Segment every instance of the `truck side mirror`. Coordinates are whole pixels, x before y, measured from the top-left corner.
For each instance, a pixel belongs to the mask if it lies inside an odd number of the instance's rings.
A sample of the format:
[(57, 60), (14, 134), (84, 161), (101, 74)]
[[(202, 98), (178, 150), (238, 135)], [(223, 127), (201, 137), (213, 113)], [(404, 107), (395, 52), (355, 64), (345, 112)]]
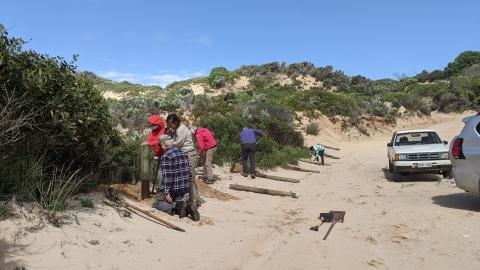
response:
[(448, 141), (443, 141), (443, 144), (448, 145)]
[(392, 147), (394, 145), (391, 143), (387, 143), (387, 147)]

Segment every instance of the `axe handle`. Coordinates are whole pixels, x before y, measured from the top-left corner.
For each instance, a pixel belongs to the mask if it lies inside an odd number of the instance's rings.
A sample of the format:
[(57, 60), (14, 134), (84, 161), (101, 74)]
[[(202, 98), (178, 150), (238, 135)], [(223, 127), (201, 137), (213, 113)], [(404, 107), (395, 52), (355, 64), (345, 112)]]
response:
[(336, 221), (332, 221), (332, 223), (324, 237), (323, 240), (326, 240), (330, 233), (336, 223)]

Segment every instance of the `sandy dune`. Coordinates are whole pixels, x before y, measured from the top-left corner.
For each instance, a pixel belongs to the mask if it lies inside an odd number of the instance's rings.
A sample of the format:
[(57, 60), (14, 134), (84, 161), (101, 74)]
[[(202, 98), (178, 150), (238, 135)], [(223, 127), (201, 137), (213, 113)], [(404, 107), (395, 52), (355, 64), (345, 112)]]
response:
[[(349, 142), (331, 134), (323, 134), (308, 141), (323, 140), (343, 149), (334, 153), (343, 159), (331, 161), (332, 166), (326, 167), (303, 163), (302, 167), (320, 169), (321, 174), (307, 173), (278, 169), (270, 173), (302, 179), (298, 184), (280, 182), (263, 179), (252, 180), (228, 173), (227, 169), (219, 168), (215, 171), (221, 178), (206, 195), (207, 203), (201, 208), (202, 222), (196, 224), (188, 220), (162, 216), (186, 229), (186, 233), (177, 232), (136, 216), (131, 219), (122, 219), (116, 212), (100, 203), (101, 194), (91, 194), (97, 201), (96, 209), (86, 211), (75, 205), (69, 213), (77, 214), (80, 225), (72, 224), (57, 228), (48, 225), (36, 232), (30, 232), (29, 227), (39, 221), (29, 221), (23, 216), (17, 219), (0, 222), (0, 269), (11, 269), (15, 264), (24, 265), (29, 269), (277, 269), (480, 269), (480, 196), (465, 193), (448, 181), (436, 176), (406, 177), (403, 182), (395, 183), (388, 180), (385, 143), (389, 140), (390, 133), (384, 133), (370, 138)], [(429, 120), (411, 127), (434, 127), (444, 140), (450, 140), (462, 127), (462, 115), (437, 115)], [(329, 226), (324, 223), (319, 232), (309, 231), (310, 227), (318, 222), (318, 213), (330, 210), (346, 210), (345, 223), (336, 225), (326, 242), (321, 239)], [(298, 192), (301, 198), (278, 197), (228, 190), (230, 183), (236, 183)], [(23, 208), (26, 217), (32, 216)]]

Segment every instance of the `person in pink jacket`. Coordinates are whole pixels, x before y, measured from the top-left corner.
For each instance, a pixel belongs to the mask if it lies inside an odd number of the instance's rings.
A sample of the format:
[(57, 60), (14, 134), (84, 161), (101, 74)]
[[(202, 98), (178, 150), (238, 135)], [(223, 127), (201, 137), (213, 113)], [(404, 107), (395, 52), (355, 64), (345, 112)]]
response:
[(206, 128), (197, 127), (192, 127), (192, 133), (195, 137), (197, 142), (198, 148), (198, 155), (201, 156), (205, 151), (206, 155), (203, 171), (203, 179), (205, 183), (210, 184), (214, 184), (213, 175), (213, 158), (217, 148), (217, 142), (215, 139), (215, 133)]

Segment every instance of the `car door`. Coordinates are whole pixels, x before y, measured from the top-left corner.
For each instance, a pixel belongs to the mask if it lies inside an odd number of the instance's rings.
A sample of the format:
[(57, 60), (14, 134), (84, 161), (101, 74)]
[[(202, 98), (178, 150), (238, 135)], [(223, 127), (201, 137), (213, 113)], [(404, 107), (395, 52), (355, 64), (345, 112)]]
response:
[(395, 155), (393, 145), (394, 147), (394, 144), (396, 136), (396, 132), (395, 132), (392, 137), (390, 142), (387, 145), (387, 156), (390, 162), (391, 161), (393, 160), (393, 156)]
[(480, 165), (479, 167), (480, 161), (480, 116), (472, 118), (467, 124), (466, 134), (462, 134), (463, 140), (464, 138), (463, 145), (463, 153), (465, 157), (465, 162), (467, 162), (468, 166), (474, 170), (477, 176), (477, 179), (480, 179)]

